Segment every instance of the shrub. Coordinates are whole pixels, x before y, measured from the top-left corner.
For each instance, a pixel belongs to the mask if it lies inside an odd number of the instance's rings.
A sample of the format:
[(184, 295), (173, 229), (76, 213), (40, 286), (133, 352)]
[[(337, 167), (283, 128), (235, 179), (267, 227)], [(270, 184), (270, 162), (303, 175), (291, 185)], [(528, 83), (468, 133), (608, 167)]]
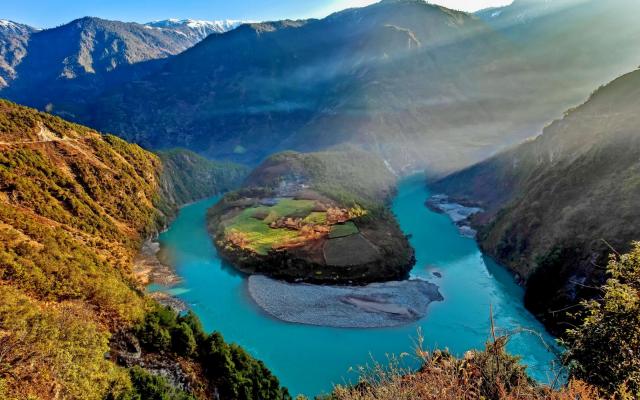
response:
[(194, 354), (197, 349), (197, 345), (195, 337), (192, 330), (187, 323), (182, 322), (172, 329), (171, 333), (172, 347), (173, 351), (180, 355), (185, 356), (190, 356)]
[(640, 242), (634, 244), (630, 253), (619, 256), (615, 255), (610, 258), (607, 269), (610, 278), (602, 288), (602, 299), (584, 302), (584, 311), (577, 316), (583, 320), (580, 326), (567, 331), (567, 337), (564, 342), (568, 349), (565, 355), (565, 361), (570, 369), (571, 376), (584, 380), (600, 388), (605, 394), (616, 395), (621, 398), (640, 398)]
[(176, 389), (170, 385), (164, 377), (154, 375), (137, 366), (129, 369), (132, 385), (131, 390), (119, 396), (116, 400), (196, 400), (194, 397), (183, 391)]

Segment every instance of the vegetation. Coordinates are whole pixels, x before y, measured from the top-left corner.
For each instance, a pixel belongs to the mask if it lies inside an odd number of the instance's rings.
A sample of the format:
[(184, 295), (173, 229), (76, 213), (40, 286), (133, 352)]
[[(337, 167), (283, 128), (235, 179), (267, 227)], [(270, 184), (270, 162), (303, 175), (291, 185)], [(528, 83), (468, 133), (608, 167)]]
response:
[(377, 364), (372, 368), (361, 368), (362, 377), (359, 384), (349, 387), (339, 385), (324, 400), (454, 400), (467, 399), (512, 400), (598, 400), (597, 390), (582, 381), (572, 380), (564, 387), (557, 389), (535, 383), (526, 373), (526, 368), (520, 364), (519, 359), (507, 353), (505, 349), (509, 337), (496, 337), (488, 343), (483, 351), (475, 350), (466, 353), (463, 358), (457, 358), (446, 351), (427, 352), (419, 348), (417, 352), (418, 359), (423, 366), (416, 372), (401, 367), (400, 360), (393, 358), (388, 366)]
[(170, 385), (164, 377), (151, 374), (139, 366), (135, 366), (129, 370), (131, 385), (132, 386), (125, 391), (116, 395), (111, 395), (106, 400), (196, 400), (195, 397), (181, 390), (177, 389)]
[[(302, 214), (306, 210), (310, 211), (313, 206), (313, 201), (284, 199), (279, 201), (276, 205), (269, 207), (264, 206), (247, 208), (242, 213), (232, 220), (226, 228), (230, 239), (239, 244), (244, 248), (248, 248), (260, 254), (266, 254), (275, 247), (285, 244), (299, 237), (301, 232), (285, 228), (273, 228), (269, 225), (281, 218), (285, 218), (295, 214)], [(265, 213), (266, 217), (261, 219), (255, 215), (261, 213)]]
[(276, 154), (270, 157), (248, 177), (246, 184), (252, 186), (276, 188), (285, 181), (303, 181), (311, 188), (339, 203), (347, 207), (361, 206), (369, 210), (375, 210), (383, 208), (384, 203), (390, 199), (394, 192), (396, 178), (380, 157), (375, 154), (349, 147), (345, 147), (337, 150), (308, 153), (286, 152)]
[(640, 174), (640, 138), (638, 134), (640, 98), (640, 69), (620, 77), (595, 92), (587, 102), (567, 113), (563, 119), (553, 123), (539, 136), (445, 180), (435, 186), (435, 190), (481, 202), (487, 212), (477, 220), (482, 223), (489, 221), (478, 234), (483, 249), (519, 274), (527, 283), (527, 307), (559, 336), (573, 321), (574, 307), (583, 299), (599, 295), (596, 290), (606, 279), (605, 268), (611, 247), (628, 252), (630, 243), (639, 237), (638, 225), (628, 221), (640, 221)]
[(329, 238), (337, 238), (349, 236), (353, 235), (359, 232), (358, 227), (351, 221), (341, 224), (333, 225), (329, 234)]
[(163, 165), (162, 184), (166, 193), (170, 195), (173, 201), (178, 204), (184, 204), (216, 194), (222, 193), (234, 189), (239, 186), (250, 170), (246, 166), (232, 163), (221, 163), (209, 160), (190, 151), (181, 149), (174, 149), (167, 151), (162, 151), (158, 153)]
[[(188, 167), (183, 165), (164, 166), (157, 156), (113, 136), (103, 135), (84, 127), (0, 100), (0, 398), (12, 400), (35, 399), (102, 399), (137, 400), (156, 399), (187, 400), (192, 396), (205, 397), (202, 390), (187, 394), (172, 387), (170, 382), (137, 368), (128, 371), (104, 356), (113, 352), (114, 340), (121, 332), (136, 331), (144, 348), (142, 359), (167, 358), (171, 364), (189, 371), (195, 383), (226, 394), (227, 398), (264, 399), (286, 398), (286, 392), (264, 366), (237, 347), (224, 343), (221, 337), (208, 338), (192, 313), (181, 317), (160, 308), (142, 295), (131, 272), (134, 258), (143, 239), (156, 233), (175, 212), (177, 199), (204, 194), (211, 187), (192, 181), (193, 192), (181, 191), (179, 196), (166, 192), (177, 185), (162, 185), (180, 174), (166, 172), (166, 168), (181, 168), (188, 174)], [(205, 171), (210, 165), (197, 162), (199, 171)], [(198, 373), (198, 366), (206, 363), (205, 373)]]
[(579, 317), (583, 321), (578, 327), (568, 330), (564, 343), (568, 348), (565, 359), (569, 366), (571, 375), (577, 379), (581, 379), (600, 388), (603, 394), (612, 395), (621, 399), (635, 399), (640, 397), (640, 243), (636, 242), (628, 254), (612, 256), (607, 268), (609, 279), (603, 287), (601, 299), (585, 302), (584, 310)]
[(143, 322), (136, 327), (136, 333), (143, 348), (156, 352), (171, 352), (178, 356), (192, 360), (200, 364), (206, 377), (212, 386), (216, 388), (222, 398), (242, 400), (284, 400), (291, 399), (286, 389), (280, 387), (278, 380), (265, 366), (262, 362), (255, 360), (239, 346), (227, 344), (219, 333), (205, 334), (196, 316), (191, 311), (184, 315), (178, 315), (169, 308), (156, 306), (154, 310), (148, 313)]
[(106, 360), (104, 355), (109, 349), (108, 345), (109, 331), (97, 321), (92, 309), (85, 303), (67, 301), (52, 305), (32, 299), (17, 288), (9, 286), (5, 282), (0, 287), (0, 353), (2, 357), (0, 367), (0, 398), (11, 400), (59, 398), (78, 399), (102, 399), (104, 395), (114, 383), (126, 378), (116, 365)]

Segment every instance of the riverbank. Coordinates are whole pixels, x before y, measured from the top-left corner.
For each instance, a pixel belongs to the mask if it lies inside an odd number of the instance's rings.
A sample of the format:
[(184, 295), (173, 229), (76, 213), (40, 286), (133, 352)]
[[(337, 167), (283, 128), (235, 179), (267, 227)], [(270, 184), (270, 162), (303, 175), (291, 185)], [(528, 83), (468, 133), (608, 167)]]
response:
[(465, 237), (470, 238), (475, 238), (477, 235), (477, 231), (471, 227), (470, 218), (474, 215), (483, 211), (483, 209), (472, 205), (460, 204), (450, 199), (447, 195), (441, 194), (437, 194), (428, 198), (425, 203), (426, 207), (435, 212), (448, 215), (458, 228), (460, 234)]
[(220, 198), (212, 198), (183, 208), (167, 230), (158, 237), (182, 281), (166, 291), (183, 301), (201, 318), (206, 331), (219, 331), (228, 341), (237, 343), (265, 362), (294, 395), (305, 394), (310, 397), (330, 391), (334, 383), (358, 382), (358, 367), (374, 360), (385, 364), (389, 355), (411, 351), (418, 330), (423, 334), (426, 349), (447, 348), (453, 353), (460, 356), (470, 349), (482, 349), (491, 330), (489, 310), (493, 310), (495, 326), (506, 331), (537, 332), (541, 335), (521, 334), (512, 336), (507, 347), (511, 353), (521, 356), (531, 376), (544, 383), (555, 376), (552, 364), (556, 357), (547, 345), (553, 346), (554, 340), (523, 306), (523, 289), (514, 283), (512, 275), (482, 254), (475, 241), (461, 236), (448, 216), (436, 213), (423, 206), (430, 194), (424, 183), (424, 177), (416, 176), (400, 181), (392, 209), (403, 231), (408, 234), (416, 253), (417, 264), (411, 273), (413, 277), (436, 283), (445, 301), (430, 303), (426, 317), (402, 326), (375, 329), (339, 328), (282, 322), (259, 308), (249, 295), (246, 275), (238, 273), (221, 259), (206, 230), (206, 213)]
[(166, 287), (176, 286), (181, 280), (170, 263), (163, 260), (163, 256), (159, 242), (149, 239), (144, 242), (137, 256), (134, 261), (133, 273), (140, 285), (145, 286), (152, 284), (160, 285)]
[(254, 275), (248, 278), (248, 290), (251, 297), (266, 313), (282, 321), (301, 324), (342, 328), (376, 328), (401, 326), (417, 321), (426, 315), (431, 302), (444, 300), (436, 285), (424, 280), (415, 279), (411, 280), (369, 284), (365, 286), (337, 286), (302, 284), (294, 284), (276, 280), (260, 275)]

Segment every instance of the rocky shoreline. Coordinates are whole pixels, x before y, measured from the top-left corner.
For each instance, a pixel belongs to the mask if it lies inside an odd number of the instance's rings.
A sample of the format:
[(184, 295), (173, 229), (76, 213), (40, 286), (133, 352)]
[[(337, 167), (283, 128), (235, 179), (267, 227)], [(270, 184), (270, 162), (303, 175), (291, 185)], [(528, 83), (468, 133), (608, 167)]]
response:
[(251, 275), (248, 280), (248, 292), (257, 305), (270, 315), (285, 322), (321, 326), (345, 328), (378, 328), (402, 326), (423, 318), (432, 302), (444, 300), (435, 284), (417, 279), (370, 284), (365, 286), (331, 286), (327, 285), (297, 284), (275, 280), (262, 275)]
[(158, 284), (164, 286), (173, 286), (179, 283), (180, 279), (175, 272), (172, 266), (163, 260), (162, 253), (160, 245), (157, 241), (149, 239), (144, 242), (137, 256), (134, 261), (134, 265), (133, 272), (140, 285), (145, 286), (152, 284)]
[[(168, 288), (175, 286), (182, 281), (170, 264), (164, 260), (160, 245), (157, 241), (150, 239), (144, 242), (138, 255), (134, 261), (134, 267), (133, 272), (138, 282), (138, 284), (145, 288), (152, 284), (156, 284)], [(185, 302), (174, 296), (164, 291), (148, 292), (149, 297), (155, 300), (159, 303), (170, 308), (179, 313), (185, 312), (190, 308)]]
[(449, 196), (442, 194), (438, 194), (430, 197), (425, 204), (428, 208), (435, 212), (448, 215), (458, 228), (461, 235), (471, 238), (476, 238), (477, 232), (471, 225), (469, 221), (472, 216), (476, 214), (481, 213), (483, 209), (472, 204), (461, 204), (449, 198)]

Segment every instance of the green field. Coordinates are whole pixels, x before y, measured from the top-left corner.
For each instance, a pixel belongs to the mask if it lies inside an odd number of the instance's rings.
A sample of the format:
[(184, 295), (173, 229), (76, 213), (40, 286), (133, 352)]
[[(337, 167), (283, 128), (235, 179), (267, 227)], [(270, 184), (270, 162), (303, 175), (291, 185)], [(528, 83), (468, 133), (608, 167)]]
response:
[(326, 212), (311, 212), (304, 220), (305, 223), (310, 224), (316, 224), (318, 225), (325, 224), (327, 220), (326, 216)]
[[(236, 216), (226, 228), (226, 232), (236, 231), (242, 233), (247, 242), (249, 247), (258, 254), (265, 255), (275, 246), (282, 244), (299, 236), (299, 231), (281, 228), (275, 229), (269, 226), (270, 223), (280, 218), (288, 217), (307, 218), (311, 216), (311, 212), (315, 206), (315, 202), (311, 200), (304, 200), (282, 199), (275, 205), (270, 207), (266, 206), (252, 207), (244, 210), (240, 215)], [(259, 218), (267, 215), (263, 220)], [(312, 218), (319, 219), (317, 215)], [(315, 214), (325, 214), (323, 213), (312, 213)]]
[(339, 224), (331, 226), (331, 231), (328, 237), (331, 239), (349, 236), (359, 233), (359, 229), (357, 227), (353, 222), (350, 221), (343, 224)]

